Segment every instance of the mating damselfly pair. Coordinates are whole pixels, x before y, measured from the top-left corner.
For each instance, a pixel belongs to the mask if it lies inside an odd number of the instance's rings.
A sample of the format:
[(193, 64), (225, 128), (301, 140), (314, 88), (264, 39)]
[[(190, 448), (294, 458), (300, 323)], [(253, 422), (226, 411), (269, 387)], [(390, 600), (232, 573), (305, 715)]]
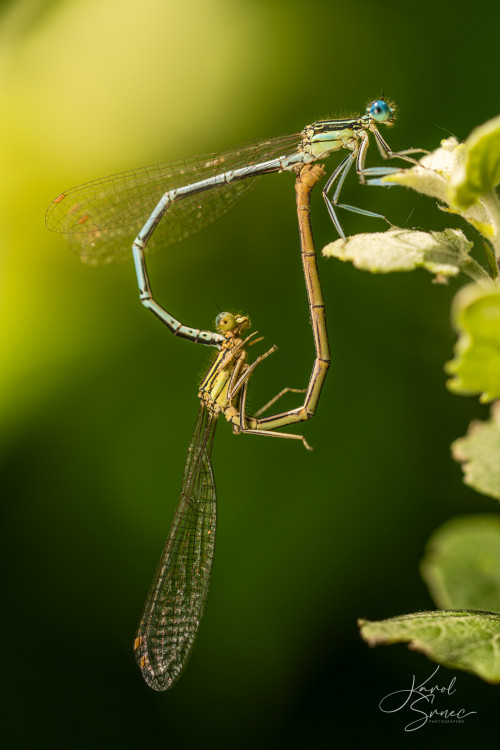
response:
[[(378, 123), (393, 125), (394, 106), (382, 99), (370, 103), (364, 115), (355, 118), (317, 121), (300, 133), (242, 146), (232, 150), (125, 172), (84, 184), (58, 196), (47, 210), (47, 227), (65, 233), (84, 261), (94, 264), (114, 262), (133, 254), (141, 301), (177, 336), (214, 347), (220, 351), (199, 389), (200, 410), (188, 451), (180, 500), (148, 597), (135, 642), (136, 658), (146, 681), (154, 690), (166, 690), (177, 681), (189, 657), (206, 604), (215, 542), (216, 498), (210, 451), (218, 415), (223, 414), (237, 432), (298, 439), (309, 449), (304, 437), (280, 429), (313, 417), (330, 361), (325, 315), (309, 218), (310, 190), (325, 172), (313, 163), (326, 158), (333, 152), (344, 150), (349, 152), (333, 171), (322, 190), (327, 209), (339, 236), (345, 236), (337, 215), (338, 208), (377, 218), (385, 218), (379, 214), (339, 202), (342, 186), (353, 164), (361, 181), (400, 170), (392, 167), (365, 167), (370, 132), (374, 136), (382, 157), (415, 162), (409, 155), (421, 149), (393, 152), (376, 127)], [(296, 188), (301, 248), (316, 355), (307, 389), (285, 388), (253, 417), (245, 414), (248, 381), (256, 366), (275, 350), (274, 346), (248, 365), (245, 352), (256, 340), (244, 335), (250, 324), (248, 316), (223, 313), (217, 317), (217, 333), (183, 325), (153, 298), (145, 261), (145, 248), (166, 246), (190, 236), (228, 211), (263, 174), (290, 171), (298, 174)], [(287, 391), (305, 392), (304, 403), (295, 409), (264, 417), (262, 413)]]

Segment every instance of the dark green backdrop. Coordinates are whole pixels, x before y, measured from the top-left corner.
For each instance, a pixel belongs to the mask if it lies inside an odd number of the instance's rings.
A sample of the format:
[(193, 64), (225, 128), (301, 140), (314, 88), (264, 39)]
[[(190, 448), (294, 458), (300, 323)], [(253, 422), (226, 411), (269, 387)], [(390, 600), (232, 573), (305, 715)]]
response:
[[(0, 728), (10, 748), (183, 748), (404, 746), (441, 739), (458, 746), (489, 737), (496, 723), (498, 689), (458, 672), (458, 703), (479, 713), (463, 726), (430, 727), (408, 736), (402, 715), (381, 715), (377, 703), (386, 693), (407, 686), (414, 672), (421, 680), (434, 669), (425, 658), (399, 647), (371, 650), (357, 637), (356, 617), (377, 618), (434, 607), (417, 571), (428, 534), (451, 515), (496, 507), (463, 486), (460, 469), (449, 458), (449, 443), (487, 409), (446, 392), (443, 366), (453, 349), (448, 307), (459, 282), (433, 286), (425, 272), (376, 278), (331, 260), (319, 259), (334, 362), (315, 419), (303, 429), (316, 451), (309, 455), (299, 443), (233, 436), (225, 422), (219, 425), (213, 457), (219, 500), (218, 541), (209, 604), (191, 664), (174, 692), (154, 695), (143, 683), (131, 654), (134, 631), (177, 501), (186, 449), (197, 410), (197, 385), (211, 353), (176, 339), (139, 305), (132, 264), (104, 269), (86, 268), (44, 224), (45, 207), (63, 189), (108, 173), (226, 147), (242, 141), (296, 131), (312, 120), (359, 111), (383, 90), (399, 104), (398, 127), (384, 133), (394, 147), (434, 147), (450, 132), (464, 139), (473, 127), (498, 113), (498, 4), (359, 2), (196, 0), (101, 0), (65, 2), (18, 1), (1, 5), (0, 30), (2, 177), (0, 184), (2, 361), (0, 403), (1, 487), (4, 525), (2, 705), (8, 713)], [(252, 385), (251, 404), (256, 407), (285, 385), (302, 386), (308, 381), (313, 349), (298, 248), (292, 175), (267, 177), (231, 214), (198, 236), (151, 259), (150, 272), (156, 296), (187, 324), (210, 328), (218, 306), (250, 313), (254, 326), (280, 350), (260, 368)], [(408, 192), (359, 187), (353, 176), (346, 185), (345, 200), (384, 213), (395, 223), (434, 228), (457, 225), (431, 202)], [(317, 248), (336, 238), (318, 192), (312, 203)], [(350, 232), (383, 229), (382, 224), (350, 216), (344, 220)]]

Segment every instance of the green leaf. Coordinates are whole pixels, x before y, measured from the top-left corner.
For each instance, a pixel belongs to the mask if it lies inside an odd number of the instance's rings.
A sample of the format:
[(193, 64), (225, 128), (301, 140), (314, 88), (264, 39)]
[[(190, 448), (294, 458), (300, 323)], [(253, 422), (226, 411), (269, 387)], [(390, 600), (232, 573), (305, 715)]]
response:
[(439, 148), (421, 158), (417, 166), (403, 169), (399, 172), (385, 176), (381, 180), (381, 184), (395, 184), (413, 189), (427, 196), (436, 198), (443, 203), (447, 203), (451, 181), (460, 164), (464, 147), (456, 138), (452, 137), (442, 141)]
[(323, 247), (323, 256), (328, 257), (335, 257), (343, 261), (352, 262), (355, 267), (375, 273), (386, 273), (400, 271), (411, 271), (417, 268), (424, 268), (439, 277), (456, 276), (463, 266), (469, 263), (469, 251), (472, 245), (461, 231), (449, 229), (442, 232), (426, 232), (398, 229), (394, 229), (383, 233), (358, 234), (344, 239), (339, 239)]
[(375, 622), (360, 620), (361, 635), (371, 646), (407, 642), (410, 648), (422, 652), (430, 659), (444, 666), (472, 672), (486, 681), (493, 683), (500, 683), (500, 651), (498, 644), (500, 637), (500, 615), (489, 611), (452, 611), (420, 612)]
[(475, 202), (482, 196), (492, 191), (500, 181), (500, 115), (474, 129), (464, 144), (464, 152), (460, 167), (454, 175), (451, 197), (452, 201), (461, 209), (465, 209)]
[(464, 473), (464, 482), (477, 491), (500, 500), (500, 402), (496, 402), (493, 406), (491, 411), (492, 415), (490, 420), (486, 422), (475, 421), (471, 423), (466, 437), (458, 438), (452, 445), (452, 452), (454, 459), (461, 462)]
[(500, 288), (491, 282), (487, 287), (471, 284), (461, 289), (456, 296), (453, 305), (452, 316), (454, 325), (459, 334), (454, 359), (447, 363), (445, 367), (446, 372), (454, 376), (446, 385), (451, 391), (465, 395), (480, 394), (480, 401), (485, 402), (500, 398)]
[(486, 610), (500, 612), (500, 515), (469, 515), (452, 519), (439, 528), (430, 538), (421, 565), (421, 573), (437, 606), (444, 609), (463, 609)]
[(488, 238), (494, 237), (495, 231), (491, 215), (481, 201), (475, 201), (465, 210), (458, 210), (453, 200), (454, 192), (454, 184), (463, 172), (462, 164), (465, 158), (465, 144), (460, 143), (456, 138), (452, 137), (442, 141), (440, 147), (431, 153), (424, 156), (417, 165), (386, 176), (377, 181), (377, 184), (398, 185), (407, 187), (427, 196), (435, 198), (442, 204), (440, 208), (451, 213), (457, 213), (474, 226), (476, 230)]

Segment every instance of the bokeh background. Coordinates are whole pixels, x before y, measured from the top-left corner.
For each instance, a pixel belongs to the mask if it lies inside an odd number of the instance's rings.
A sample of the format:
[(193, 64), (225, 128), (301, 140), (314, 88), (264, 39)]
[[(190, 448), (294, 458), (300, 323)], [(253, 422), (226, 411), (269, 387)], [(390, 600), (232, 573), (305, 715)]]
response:
[[(356, 617), (378, 618), (434, 607), (417, 571), (426, 540), (439, 523), (458, 513), (492, 510), (493, 503), (462, 486), (460, 469), (450, 460), (449, 443), (487, 409), (446, 392), (443, 363), (452, 356), (454, 337), (449, 318), (449, 303), (461, 282), (433, 286), (425, 272), (376, 277), (331, 260), (319, 259), (334, 361), (315, 419), (304, 427), (313, 455), (294, 442), (233, 436), (227, 424), (219, 424), (213, 457), (219, 497), (218, 541), (209, 604), (192, 661), (176, 689), (156, 695), (143, 684), (132, 655), (133, 633), (177, 503), (187, 446), (197, 411), (196, 389), (211, 352), (174, 338), (139, 305), (132, 263), (103, 269), (85, 267), (44, 224), (45, 208), (61, 190), (108, 173), (224, 148), (243, 141), (294, 132), (315, 119), (358, 112), (383, 90), (399, 104), (398, 127), (384, 133), (393, 147), (436, 147), (450, 132), (464, 139), (473, 127), (498, 113), (498, 3), (477, 7), (423, 0), (417, 6), (391, 1), (201, 0), (17, 0), (0, 5), (0, 73), (1, 79), (0, 422), (3, 565), (2, 733), (9, 748), (256, 747), (398, 747), (444, 739), (458, 747), (490, 735), (495, 724), (499, 691), (462, 672), (457, 675), (457, 704), (479, 713), (462, 726), (435, 726), (405, 735), (403, 715), (381, 715), (377, 704), (385, 694), (431, 674), (432, 664), (401, 646), (371, 650), (357, 636)], [(150, 258), (151, 281), (157, 298), (187, 324), (210, 328), (218, 306), (250, 313), (255, 328), (280, 350), (258, 370), (251, 389), (255, 408), (285, 385), (306, 385), (314, 353), (298, 247), (292, 175), (267, 176), (229, 215), (189, 241)], [(360, 187), (353, 175), (346, 185), (345, 199), (387, 215), (394, 223), (438, 229), (455, 224), (429, 201), (405, 191)], [(335, 237), (318, 190), (313, 201), (313, 222), (318, 249)], [(381, 230), (385, 226), (358, 216), (344, 217), (348, 232)]]

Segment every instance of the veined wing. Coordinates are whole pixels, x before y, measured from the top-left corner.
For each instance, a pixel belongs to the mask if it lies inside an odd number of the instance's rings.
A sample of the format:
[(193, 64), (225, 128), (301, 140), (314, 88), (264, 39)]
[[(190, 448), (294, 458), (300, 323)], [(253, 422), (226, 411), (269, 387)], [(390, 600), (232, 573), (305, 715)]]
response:
[(189, 658), (205, 608), (208, 593), (215, 542), (216, 524), (216, 492), (210, 457), (217, 416), (209, 412), (202, 402), (188, 451), (180, 500), (177, 507), (167, 541), (148, 595), (143, 615), (134, 645), (136, 660), (148, 685), (155, 690), (162, 691), (169, 688), (177, 681)]
[[(47, 210), (46, 223), (49, 229), (66, 234), (71, 246), (86, 262), (93, 264), (112, 263), (132, 256), (130, 250), (134, 238), (145, 223), (163, 195), (169, 191), (229, 171), (297, 152), (301, 137), (300, 133), (265, 141), (243, 145), (226, 152), (197, 156), (189, 159), (155, 165), (102, 178), (71, 189), (57, 197)], [(187, 197), (173, 204), (160, 222), (147, 246), (148, 250), (173, 244), (200, 230), (227, 212), (250, 188), (258, 178), (251, 177), (231, 184), (222, 185), (207, 191)]]

